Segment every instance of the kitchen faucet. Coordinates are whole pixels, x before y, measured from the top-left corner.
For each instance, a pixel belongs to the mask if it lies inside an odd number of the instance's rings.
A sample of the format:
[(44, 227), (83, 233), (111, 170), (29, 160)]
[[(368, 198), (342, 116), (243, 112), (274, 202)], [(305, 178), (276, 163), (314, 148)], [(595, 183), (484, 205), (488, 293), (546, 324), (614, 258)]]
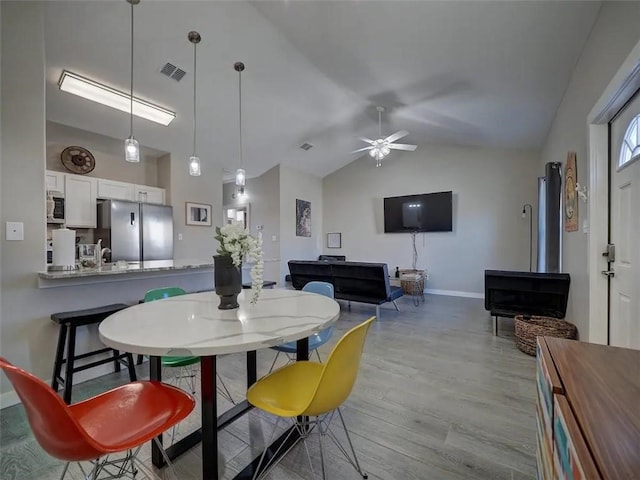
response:
[(100, 267), (103, 266), (104, 261), (103, 259), (104, 255), (111, 252), (112, 251), (108, 248), (102, 248), (102, 239), (98, 239), (95, 248), (96, 263), (96, 267)]

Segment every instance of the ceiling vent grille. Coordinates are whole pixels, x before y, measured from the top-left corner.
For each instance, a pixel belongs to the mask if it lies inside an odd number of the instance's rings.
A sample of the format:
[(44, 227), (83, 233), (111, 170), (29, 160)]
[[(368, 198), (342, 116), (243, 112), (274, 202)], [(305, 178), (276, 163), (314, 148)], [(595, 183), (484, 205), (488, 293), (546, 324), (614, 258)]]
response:
[(185, 71), (178, 67), (168, 62), (161, 68), (160, 73), (179, 82), (186, 75), (186, 71)]
[(310, 149), (314, 146), (310, 144), (305, 142), (299, 147), (302, 149), (306, 151), (310, 150)]

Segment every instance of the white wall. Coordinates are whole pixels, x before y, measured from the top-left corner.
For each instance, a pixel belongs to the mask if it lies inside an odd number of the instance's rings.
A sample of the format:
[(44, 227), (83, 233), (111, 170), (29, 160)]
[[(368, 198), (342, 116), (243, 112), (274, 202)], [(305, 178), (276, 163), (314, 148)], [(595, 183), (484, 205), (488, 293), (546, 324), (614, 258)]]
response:
[[(44, 177), (46, 152), (45, 143), (45, 65), (43, 25), (43, 2), (8, 2), (0, 3), (1, 15), (1, 97), (1, 135), (0, 222), (2, 229), (0, 244), (0, 354), (44, 379), (50, 379), (58, 328), (50, 319), (51, 313), (92, 307), (112, 303), (137, 303), (147, 289), (165, 286), (168, 281), (189, 291), (213, 288), (213, 278), (211, 271), (168, 278), (159, 276), (147, 280), (131, 281), (124, 280), (96, 285), (39, 289), (37, 285), (37, 272), (45, 267), (45, 190)], [(190, 138), (180, 140), (167, 138), (165, 142), (175, 147), (161, 150), (170, 151), (172, 159), (185, 159), (181, 162), (171, 161), (171, 197), (174, 208), (175, 234), (184, 233), (184, 241), (175, 241), (175, 255), (177, 259), (210, 258), (216, 248), (212, 228), (184, 226), (184, 204), (186, 200), (214, 204), (213, 214), (220, 219), (222, 195), (220, 167), (211, 161), (205, 161), (203, 178), (189, 177), (187, 169)], [(5, 241), (4, 226), (6, 221), (24, 222), (25, 241)], [(98, 342), (94, 328), (79, 333), (78, 346), (79, 352)], [(0, 404), (4, 405), (16, 400), (6, 379), (2, 375), (0, 386)], [(96, 376), (108, 371), (109, 365), (77, 375), (79, 380), (88, 375)]]
[[(228, 183), (223, 185), (223, 206), (237, 206), (249, 204), (249, 229), (252, 235), (262, 234), (263, 240), (264, 280), (276, 280), (279, 286), (283, 285), (280, 281), (280, 193), (280, 167), (276, 166), (259, 177), (247, 179), (244, 197), (232, 196), (237, 190), (235, 183)], [(256, 229), (259, 224), (263, 228), (260, 230)], [(271, 240), (274, 235), (276, 240)]]
[(521, 218), (522, 206), (526, 203), (536, 206), (539, 157), (535, 152), (426, 145), (420, 145), (414, 153), (393, 152), (379, 169), (366, 155), (323, 179), (324, 232), (342, 232), (342, 249), (323, 249), (326, 254), (345, 254), (348, 260), (387, 263), (391, 274), (396, 267), (412, 268), (412, 244), (410, 234), (384, 234), (382, 198), (386, 197), (453, 190), (453, 232), (423, 233), (417, 235), (418, 267), (429, 272), (428, 290), (467, 295), (484, 294), (484, 269), (529, 270), (529, 220)]
[[(171, 150), (170, 171), (170, 184), (169, 191), (174, 217), (174, 259), (199, 259), (214, 262), (212, 257), (215, 253), (217, 243), (214, 238), (216, 219), (222, 219), (222, 169), (216, 162), (210, 161), (211, 157), (204, 152), (201, 154), (202, 168), (202, 177), (191, 177), (188, 172), (188, 158), (192, 153), (187, 141), (177, 145)], [(212, 227), (186, 225), (185, 214), (185, 202), (192, 202), (212, 205)], [(183, 240), (179, 240), (181, 233)]]
[[(604, 2), (601, 10), (575, 69), (561, 104), (558, 109), (540, 158), (542, 164), (551, 161), (565, 162), (568, 150), (577, 152), (577, 163), (578, 180), (581, 185), (589, 185), (589, 172), (587, 128), (586, 123), (588, 114), (618, 69), (640, 38), (640, 2)], [(571, 275), (571, 285), (567, 315), (567, 320), (574, 322), (578, 328), (580, 339), (589, 339), (588, 322), (588, 245), (586, 233), (581, 228), (576, 232), (564, 232), (563, 270)], [(579, 217), (580, 227), (588, 215), (586, 204), (579, 201)]]
[[(284, 285), (284, 278), (289, 272), (287, 260), (317, 260), (318, 256), (322, 251), (323, 239), (323, 213), (324, 209), (323, 194), (323, 183), (321, 178), (292, 168), (280, 165), (280, 246), (281, 266), (279, 284)], [(296, 237), (296, 199), (311, 201), (312, 237)]]
[(141, 147), (141, 160), (138, 164), (123, 162), (124, 154), (123, 140), (110, 137), (53, 122), (46, 121), (46, 166), (48, 170), (70, 173), (63, 165), (60, 158), (60, 154), (66, 147), (74, 145), (81, 146), (89, 150), (97, 161), (94, 170), (86, 175), (92, 177), (103, 178), (142, 185), (166, 187), (158, 182), (158, 158), (165, 153), (157, 151), (150, 151), (146, 147)]

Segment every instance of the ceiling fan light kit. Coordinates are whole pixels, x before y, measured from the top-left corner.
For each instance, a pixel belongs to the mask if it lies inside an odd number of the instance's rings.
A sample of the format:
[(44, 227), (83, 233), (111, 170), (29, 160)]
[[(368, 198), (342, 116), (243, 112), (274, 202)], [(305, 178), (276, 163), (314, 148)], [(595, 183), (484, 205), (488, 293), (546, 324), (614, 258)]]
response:
[(354, 151), (351, 153), (356, 153), (365, 151), (369, 151), (369, 155), (376, 160), (376, 167), (380, 167), (382, 164), (382, 160), (389, 154), (392, 149), (410, 151), (416, 151), (417, 145), (401, 144), (392, 143), (408, 134), (407, 130), (401, 130), (385, 138), (382, 137), (381, 126), (381, 115), (385, 109), (381, 106), (377, 106), (379, 125), (379, 134), (378, 139), (374, 140), (363, 137), (359, 138), (370, 145)]

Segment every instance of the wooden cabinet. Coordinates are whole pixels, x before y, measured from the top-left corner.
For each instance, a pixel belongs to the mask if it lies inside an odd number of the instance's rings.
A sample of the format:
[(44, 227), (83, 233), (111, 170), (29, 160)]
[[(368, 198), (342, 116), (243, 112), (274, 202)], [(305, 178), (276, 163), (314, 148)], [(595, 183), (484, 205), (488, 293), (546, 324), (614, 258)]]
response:
[(97, 191), (97, 178), (76, 175), (65, 174), (65, 219), (67, 227), (97, 228), (97, 213), (96, 209)]
[(48, 169), (45, 173), (45, 190), (59, 192), (63, 194), (65, 193), (65, 174), (61, 172), (50, 171)]
[(165, 190), (161, 188), (141, 185), (134, 185), (134, 201), (145, 203), (165, 204)]
[(122, 182), (104, 179), (98, 179), (98, 198), (105, 199), (134, 200), (134, 185), (129, 183)]
[(563, 479), (576, 479), (593, 480), (638, 478), (640, 467), (640, 351), (547, 337), (538, 337), (537, 356), (537, 444), (538, 478), (546, 480)]
[(157, 187), (138, 185), (118, 181), (52, 171), (45, 171), (46, 189), (62, 193), (65, 199), (65, 222), (68, 227), (77, 228), (97, 228), (97, 222), (96, 206), (98, 198), (105, 199), (113, 199), (134, 201), (146, 203), (165, 204), (165, 189)]

